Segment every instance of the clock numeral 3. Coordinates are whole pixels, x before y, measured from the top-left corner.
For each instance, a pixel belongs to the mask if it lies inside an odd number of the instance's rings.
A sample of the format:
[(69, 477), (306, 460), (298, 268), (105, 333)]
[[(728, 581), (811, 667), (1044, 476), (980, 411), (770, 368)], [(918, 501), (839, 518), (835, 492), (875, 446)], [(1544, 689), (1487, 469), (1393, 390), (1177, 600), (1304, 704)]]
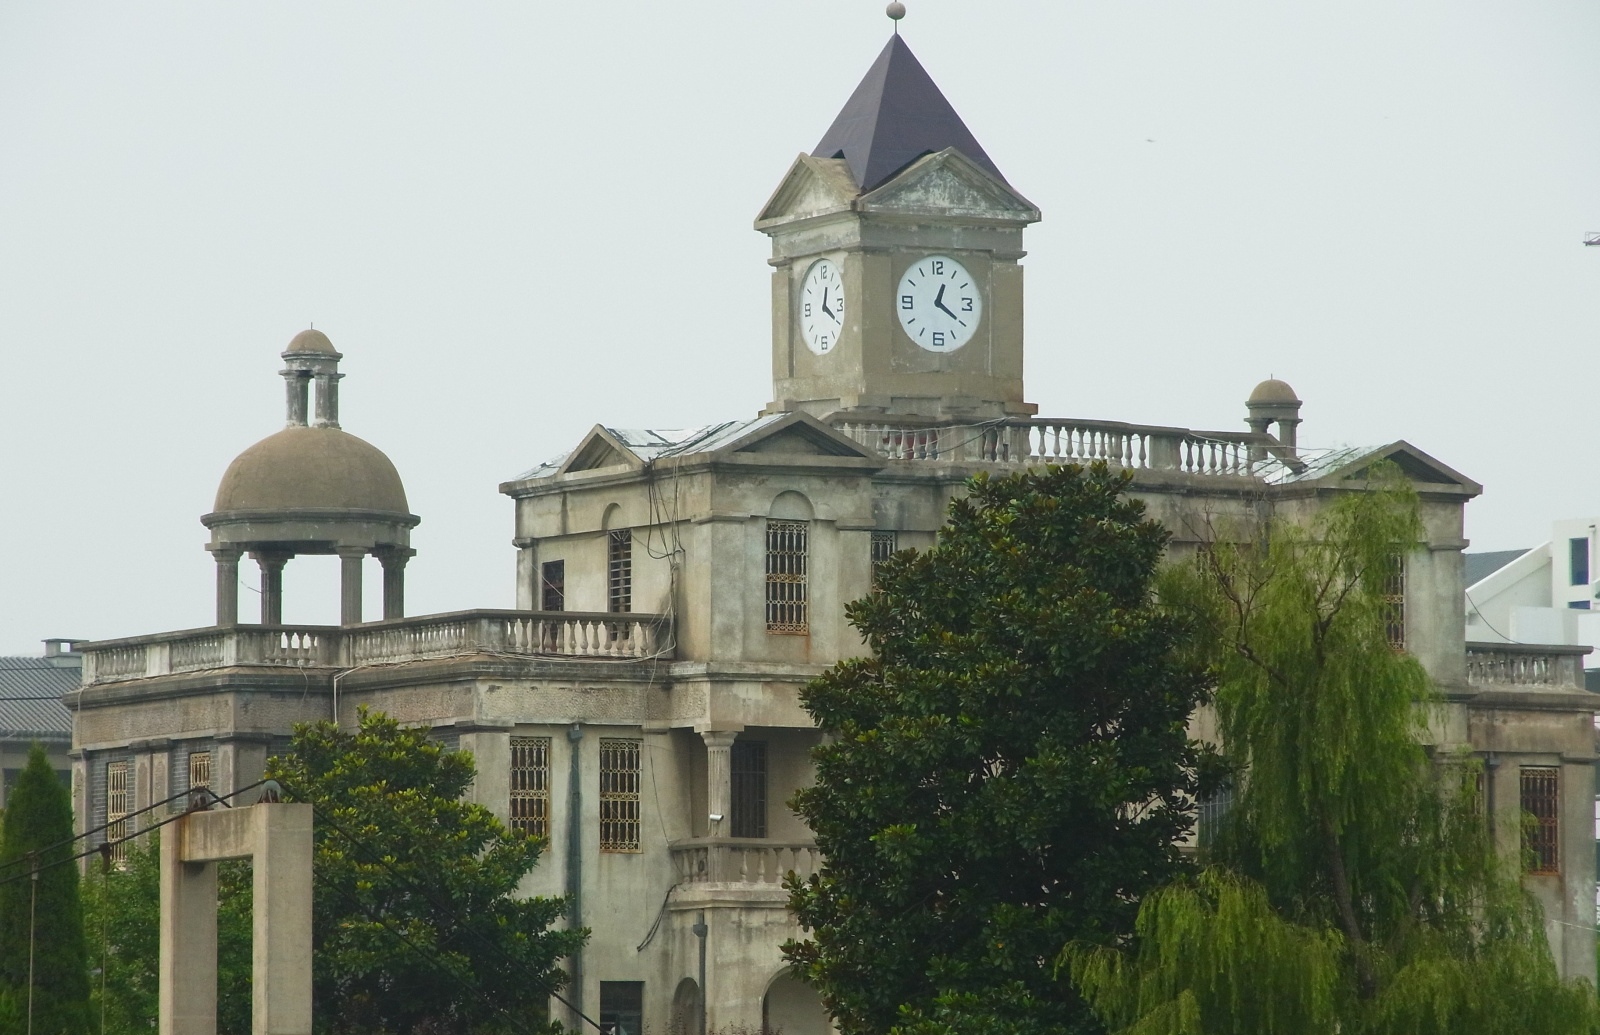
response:
[(964, 297), (962, 311), (965, 312), (973, 312), (973, 299), (969, 297)]

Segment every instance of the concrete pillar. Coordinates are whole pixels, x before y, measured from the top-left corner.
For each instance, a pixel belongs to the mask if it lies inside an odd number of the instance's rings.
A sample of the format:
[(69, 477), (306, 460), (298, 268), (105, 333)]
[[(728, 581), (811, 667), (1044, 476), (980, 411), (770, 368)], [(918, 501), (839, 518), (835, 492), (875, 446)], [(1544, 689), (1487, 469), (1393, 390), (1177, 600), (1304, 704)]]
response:
[(261, 625), (282, 625), (282, 572), (291, 555), (254, 550), (251, 555), (259, 566), (261, 579)]
[[(74, 820), (74, 834), (81, 835), (89, 828), (89, 801), (88, 790), (89, 786), (87, 762), (84, 752), (75, 750), (68, 755), (71, 761), (71, 791)], [(85, 844), (85, 848), (94, 847), (94, 844)]]
[(211, 549), (216, 563), (216, 625), (224, 627), (230, 627), (238, 624), (238, 575), (241, 550), (233, 547), (215, 547)]
[(359, 624), (363, 620), (362, 575), (362, 563), (367, 551), (362, 548), (340, 548), (336, 551), (341, 560), (341, 625)]
[(510, 729), (487, 729), (480, 727), (461, 732), (459, 742), (460, 750), (472, 753), (476, 767), (476, 776), (468, 794), (471, 801), (488, 809), (505, 824), (510, 822), (510, 779), (511, 759)]
[(312, 1029), (312, 878), (313, 850), (311, 805), (254, 805), (250, 810), (255, 820), (253, 867), (253, 1035), (309, 1035)]
[(315, 426), (339, 428), (338, 407), (338, 382), (343, 375), (330, 372), (320, 372), (315, 375), (316, 393), (316, 411)]
[(701, 735), (707, 750), (707, 786), (708, 832), (711, 837), (724, 836), (731, 828), (731, 747), (738, 735), (738, 731), (703, 731)]
[(383, 568), (384, 582), (383, 618), (386, 620), (404, 618), (404, 571), (406, 563), (415, 552), (408, 549), (395, 548), (380, 553), (379, 558)]
[(216, 1035), (217, 959), (217, 880), (215, 863), (184, 863), (182, 844), (186, 823), (179, 822), (161, 827), (158, 1007), (158, 1035)]

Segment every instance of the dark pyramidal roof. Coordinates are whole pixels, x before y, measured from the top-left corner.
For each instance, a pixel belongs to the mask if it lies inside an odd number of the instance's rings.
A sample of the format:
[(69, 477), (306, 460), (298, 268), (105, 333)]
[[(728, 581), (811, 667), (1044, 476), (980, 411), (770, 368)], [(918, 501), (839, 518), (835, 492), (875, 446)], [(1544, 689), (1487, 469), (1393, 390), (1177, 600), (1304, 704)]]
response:
[(813, 157), (844, 159), (863, 193), (876, 188), (919, 157), (953, 147), (999, 180), (1006, 181), (899, 34), (891, 38), (812, 153)]

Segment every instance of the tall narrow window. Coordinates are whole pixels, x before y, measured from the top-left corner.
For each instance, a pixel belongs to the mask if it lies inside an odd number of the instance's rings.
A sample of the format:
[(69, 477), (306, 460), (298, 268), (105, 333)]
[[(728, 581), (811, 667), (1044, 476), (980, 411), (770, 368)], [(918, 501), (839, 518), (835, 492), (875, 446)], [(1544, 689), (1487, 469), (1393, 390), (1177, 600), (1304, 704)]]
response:
[(540, 837), (548, 836), (548, 827), (550, 796), (549, 787), (551, 738), (546, 737), (511, 737), (510, 808), (510, 824), (512, 828)]
[(1573, 586), (1587, 585), (1590, 580), (1589, 574), (1590, 564), (1590, 540), (1586, 537), (1569, 539), (1569, 584)]
[(732, 836), (744, 838), (767, 838), (767, 746), (766, 742), (738, 740), (732, 745), (730, 759)]
[(602, 981), (600, 985), (600, 1027), (606, 1035), (642, 1035), (643, 982), (624, 982)]
[(210, 750), (190, 751), (188, 758), (188, 783), (191, 792), (200, 789), (212, 789), (212, 756)]
[(641, 742), (636, 740), (600, 739), (600, 851), (605, 852), (636, 852), (640, 850), (640, 800)]
[(564, 570), (564, 560), (545, 561), (541, 566), (541, 611), (565, 611)]
[(114, 862), (120, 865), (126, 860), (126, 845), (116, 842), (132, 833), (126, 817), (130, 811), (130, 767), (127, 761), (108, 762), (106, 768), (106, 815), (107, 825), (103, 835), (106, 841), (112, 843), (111, 855)]
[(789, 520), (768, 520), (767, 528), (766, 581), (767, 626), (768, 632), (798, 634), (808, 633), (807, 568), (808, 522)]
[(632, 574), (632, 545), (631, 529), (608, 532), (608, 611), (615, 613), (631, 612)]
[(1536, 874), (1555, 874), (1559, 872), (1559, 768), (1542, 766), (1521, 768), (1521, 808), (1525, 818), (1523, 826), (1523, 854), (1527, 871)]
[(879, 571), (881, 565), (891, 557), (897, 550), (897, 533), (893, 531), (876, 531), (872, 533), (871, 548), (872, 585), (876, 587), (878, 583)]
[(1391, 648), (1398, 653), (1406, 648), (1406, 565), (1404, 556), (1396, 555), (1390, 558), (1389, 570), (1385, 574), (1383, 595), (1385, 630), (1386, 637)]

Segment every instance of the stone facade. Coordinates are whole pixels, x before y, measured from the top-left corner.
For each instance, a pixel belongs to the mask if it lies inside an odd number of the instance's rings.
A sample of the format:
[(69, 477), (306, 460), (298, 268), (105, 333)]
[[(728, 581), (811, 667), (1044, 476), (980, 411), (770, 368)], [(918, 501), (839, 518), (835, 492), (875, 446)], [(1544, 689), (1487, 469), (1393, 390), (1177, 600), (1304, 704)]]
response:
[[(368, 704), (477, 757), (476, 800), (550, 840), (526, 891), (570, 896), (573, 921), (593, 930), (557, 1017), (693, 1032), (741, 1024), (806, 1035), (829, 1030), (814, 994), (784, 975), (779, 944), (799, 933), (785, 911), (781, 877), (819, 865), (808, 832), (784, 804), (811, 776), (808, 751), (821, 737), (797, 702), (802, 686), (829, 665), (863, 650), (842, 609), (870, 589), (874, 557), (933, 544), (948, 505), (973, 473), (1099, 459), (1132, 472), (1132, 491), (1171, 532), (1179, 556), (1224, 527), (1243, 527), (1274, 514), (1304, 521), (1339, 493), (1357, 490), (1374, 461), (1392, 460), (1419, 488), (1427, 537), (1405, 561), (1403, 639), (1446, 694), (1432, 741), (1488, 758), (1496, 834), (1509, 859), (1519, 852), (1526, 787), (1556, 794), (1552, 865), (1527, 880), (1546, 906), (1557, 960), (1566, 974), (1594, 974), (1593, 711), (1572, 649), (1466, 643), (1462, 605), (1462, 507), (1481, 487), (1409, 443), (1306, 455), (1295, 445), (1301, 403), (1282, 382), (1263, 382), (1247, 403), (1245, 430), (1211, 431), (1035, 417), (1022, 392), (1022, 231), (1039, 213), (984, 163), (937, 139), (915, 142), (913, 161), (863, 190), (849, 150), (801, 157), (756, 223), (773, 241), (773, 401), (760, 416), (681, 433), (596, 427), (570, 452), (499, 486), (514, 503), (518, 609), (403, 617), (324, 628), (241, 623), (223, 591), (216, 626), (85, 645), (84, 687), (76, 694), (75, 803), (84, 828), (107, 820), (109, 767), (129, 775), (134, 807), (186, 790), (196, 752), (219, 792), (253, 782), (295, 722), (332, 717), (348, 727)], [(339, 549), (338, 531), (380, 513), (385, 531), (350, 543), (352, 550), (408, 557), (404, 494), (386, 503), (294, 499), (295, 515), (253, 512), (236, 522), (270, 589), (284, 570), (253, 529), (282, 529), (296, 551)], [(982, 319), (961, 348), (929, 352), (909, 335), (895, 284), (932, 253), (957, 257), (982, 292)], [(823, 258), (839, 267), (847, 305), (838, 338), (818, 352), (797, 331), (805, 270)], [(892, 42), (881, 60), (885, 92), (913, 80), (903, 43)], [(332, 464), (327, 449), (304, 455), (275, 452), (274, 484), (295, 484), (294, 466)], [(923, 90), (878, 114), (946, 105), (916, 126), (950, 126), (947, 102)], [(290, 424), (305, 424), (306, 401), (290, 377)], [(347, 484), (317, 465), (318, 484)], [(376, 485), (376, 459), (356, 473)]]

